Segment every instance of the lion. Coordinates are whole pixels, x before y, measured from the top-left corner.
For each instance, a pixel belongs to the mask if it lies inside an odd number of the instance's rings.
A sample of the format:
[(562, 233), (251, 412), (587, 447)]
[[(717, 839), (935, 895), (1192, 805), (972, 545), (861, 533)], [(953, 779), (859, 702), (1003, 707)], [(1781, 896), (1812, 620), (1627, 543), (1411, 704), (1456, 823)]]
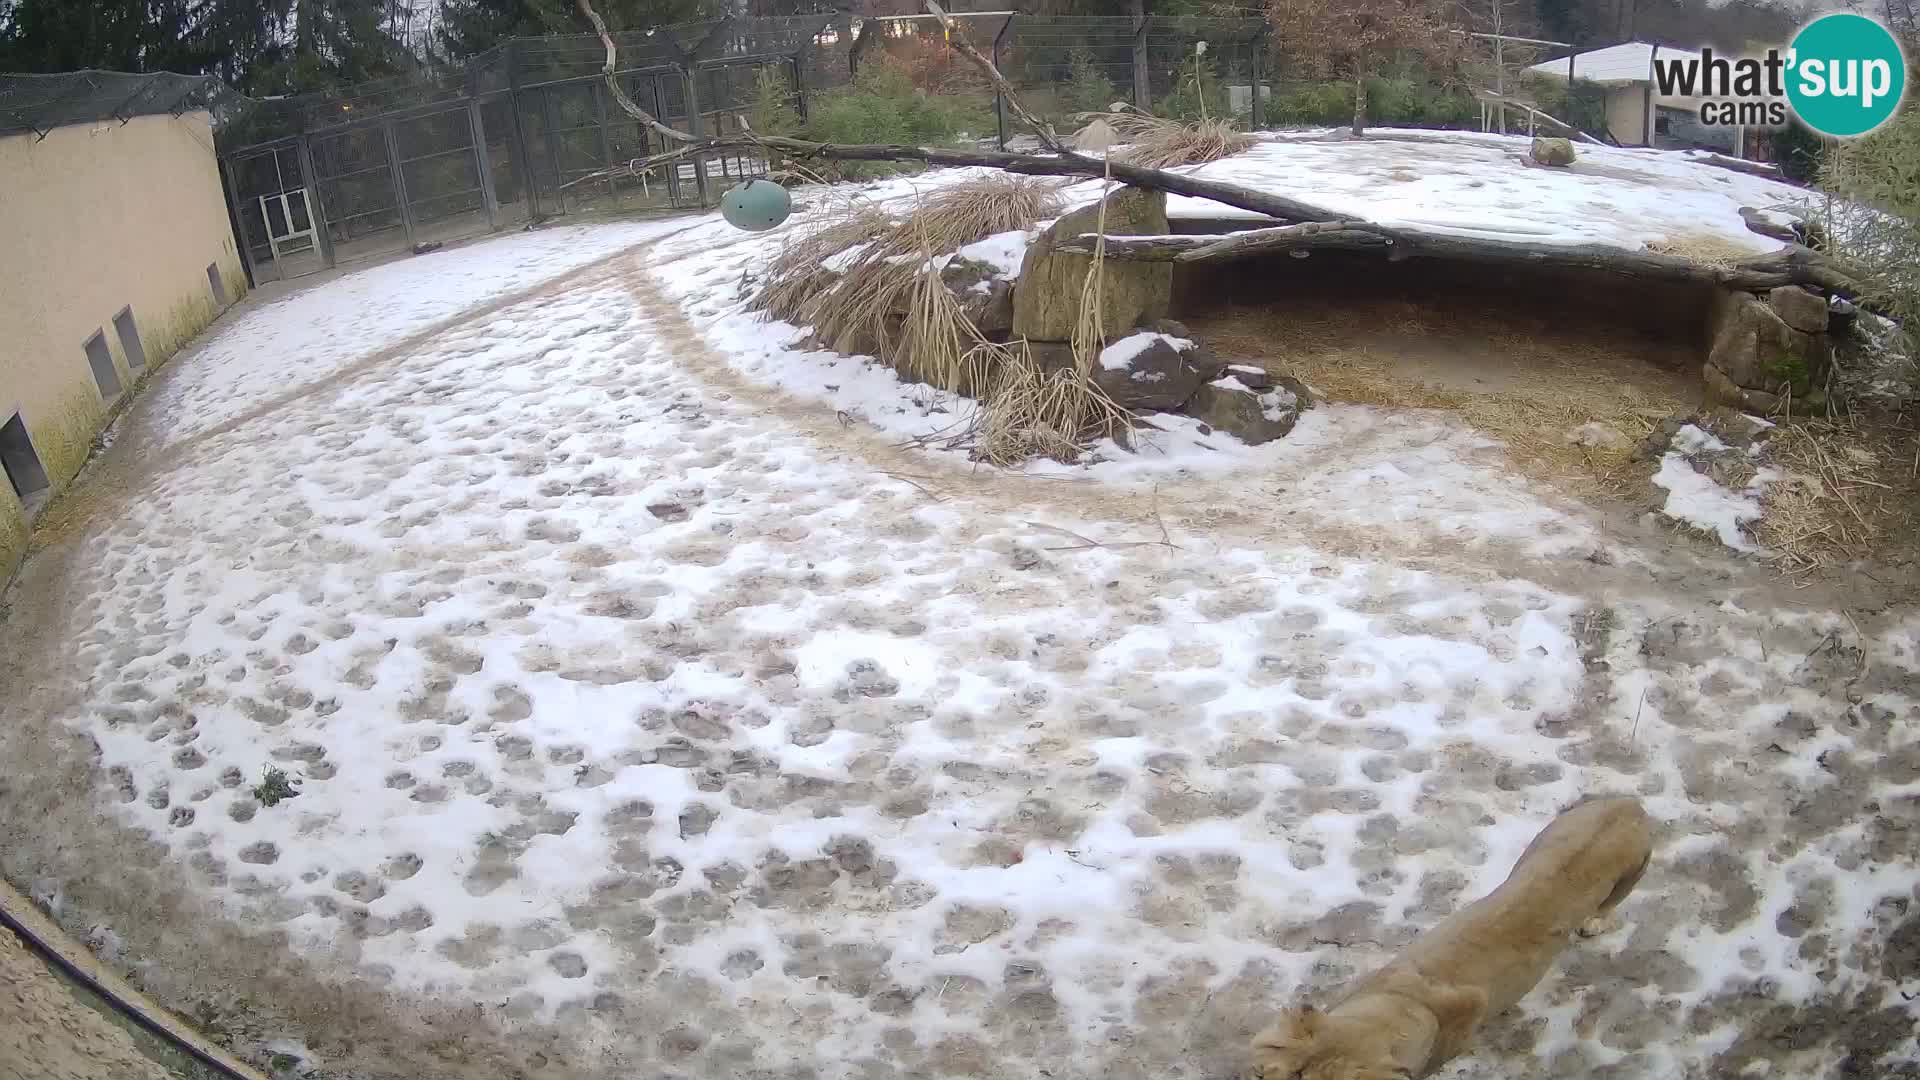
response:
[(1612, 929), (1614, 911), (1636, 886), (1650, 862), (1652, 823), (1636, 798), (1624, 797), (1589, 800), (1562, 813), (1529, 844), (1504, 882), (1490, 894), (1448, 917), (1416, 939), (1390, 963), (1350, 987), (1325, 1011), (1304, 1005), (1287, 1010), (1253, 1041), (1253, 1071), (1258, 1080), (1419, 1080), (1466, 1050), (1480, 1023), (1514, 1004), (1540, 981), (1573, 932), (1590, 937)]

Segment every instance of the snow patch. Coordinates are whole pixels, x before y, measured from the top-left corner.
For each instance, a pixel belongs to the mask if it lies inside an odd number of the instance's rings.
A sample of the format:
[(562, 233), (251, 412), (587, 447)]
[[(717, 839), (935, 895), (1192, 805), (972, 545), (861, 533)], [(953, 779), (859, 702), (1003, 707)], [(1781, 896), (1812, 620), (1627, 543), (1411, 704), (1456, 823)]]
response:
[[(1760, 469), (1743, 493), (1733, 492), (1696, 470), (1682, 453), (1668, 451), (1652, 481), (1669, 492), (1661, 511), (1667, 517), (1715, 535), (1726, 547), (1745, 552), (1757, 552), (1761, 549), (1743, 530), (1743, 526), (1762, 517), (1763, 511), (1759, 498), (1769, 483), (1778, 478), (1778, 471), (1770, 468)], [(1720, 441), (1701, 431), (1712, 444)]]
[(1099, 355), (1099, 363), (1103, 369), (1111, 371), (1128, 369), (1138, 357), (1156, 344), (1163, 343), (1182, 353), (1193, 350), (1197, 347), (1194, 341), (1158, 332), (1138, 332), (1108, 344)]
[(1026, 230), (1015, 230), (992, 235), (961, 248), (955, 253), (959, 257), (992, 266), (995, 277), (1011, 279), (1018, 277), (1026, 251), (1034, 234)]

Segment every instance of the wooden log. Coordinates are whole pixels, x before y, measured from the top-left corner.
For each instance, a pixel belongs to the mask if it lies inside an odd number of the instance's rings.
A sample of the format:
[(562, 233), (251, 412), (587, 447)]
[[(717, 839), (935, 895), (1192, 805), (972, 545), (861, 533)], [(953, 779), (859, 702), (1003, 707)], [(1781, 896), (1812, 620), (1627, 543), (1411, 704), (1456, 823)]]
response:
[(1689, 160), (1755, 176), (1784, 181), (1784, 174), (1776, 164), (1749, 161), (1711, 152), (1691, 152), (1683, 155)]
[[(1819, 253), (1796, 245), (1731, 265), (1708, 263), (1683, 257), (1594, 245), (1559, 246), (1415, 232), (1368, 222), (1346, 220), (1247, 231), (1217, 236), (1106, 237), (1107, 258), (1190, 263), (1233, 260), (1292, 251), (1336, 250), (1373, 250), (1392, 258), (1429, 257), (1493, 265), (1515, 265), (1554, 270), (1586, 270), (1651, 280), (1707, 284), (1757, 292), (1787, 284), (1809, 285), (1852, 298), (1860, 293), (1857, 278)], [(1056, 250), (1089, 255), (1095, 237), (1084, 233), (1060, 245)]]

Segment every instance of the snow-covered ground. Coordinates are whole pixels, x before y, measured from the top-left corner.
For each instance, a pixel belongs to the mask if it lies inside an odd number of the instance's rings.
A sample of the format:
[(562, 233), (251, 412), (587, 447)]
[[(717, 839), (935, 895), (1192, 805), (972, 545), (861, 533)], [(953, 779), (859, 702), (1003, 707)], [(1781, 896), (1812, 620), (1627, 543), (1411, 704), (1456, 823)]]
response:
[[(1361, 972), (1460, 902), (1497, 884), (1534, 832), (1582, 795), (1637, 792), (1661, 824), (1657, 859), (1615, 935), (1573, 945), (1545, 981), (1450, 1076), (1739, 1074), (1758, 1057), (1815, 1076), (1858, 1047), (1849, 1016), (1913, 1013), (1887, 990), (1911, 975), (1887, 935), (1915, 933), (1920, 618), (1859, 616), (1786, 601), (1718, 555), (1663, 552), (1514, 478), (1488, 441), (1437, 420), (1325, 405), (1259, 451), (1175, 434), (1155, 453), (1079, 468), (997, 473), (901, 440), (954, 422), (954, 407), (860, 362), (792, 350), (798, 330), (751, 326), (736, 285), (772, 249), (705, 219), (576, 281), (451, 323), (304, 395), (283, 396), (284, 342), (241, 320), (183, 359), (134, 422), (198, 439), (83, 539), (48, 664), (80, 682), (83, 707), (56, 718), (98, 741), (103, 804), (164, 846), (237, 921), (278, 930), (328, 977), (450, 1003), (487, 1002), (500, 1023), (539, 1031), (578, 1074), (1230, 1076), (1271, 1009)], [(327, 333), (326, 365), (375, 354), (434, 320), (398, 290), (345, 279), (259, 313), (324, 333), (349, 288), (362, 328)], [(518, 286), (522, 238), (467, 248), (470, 305)], [(1797, 1050), (1753, 1032), (1775, 1006), (1813, 1026)], [(300, 780), (298, 796), (267, 807), (250, 790), (272, 766)], [(319, 1030), (285, 1035), (377, 1055), (378, 1043)], [(1866, 1061), (1914, 1055), (1905, 1029)]]
[(417, 257), (401, 259), (343, 275), (314, 288), (244, 310), (155, 389), (148, 408), (169, 413), (168, 442), (185, 440), (370, 357), (477, 305), (538, 285), (685, 225), (680, 221), (563, 226), (521, 233)]

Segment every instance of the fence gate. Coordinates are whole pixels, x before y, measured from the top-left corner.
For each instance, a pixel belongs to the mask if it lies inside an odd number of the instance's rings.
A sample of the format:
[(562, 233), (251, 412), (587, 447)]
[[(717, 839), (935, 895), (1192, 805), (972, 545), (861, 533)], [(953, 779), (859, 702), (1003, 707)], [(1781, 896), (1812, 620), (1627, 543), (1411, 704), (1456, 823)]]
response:
[(312, 194), (301, 159), (299, 139), (291, 138), (247, 149), (226, 158), (223, 163), (244, 251), (257, 280), (283, 280), (322, 270), (327, 264), (314, 223)]

